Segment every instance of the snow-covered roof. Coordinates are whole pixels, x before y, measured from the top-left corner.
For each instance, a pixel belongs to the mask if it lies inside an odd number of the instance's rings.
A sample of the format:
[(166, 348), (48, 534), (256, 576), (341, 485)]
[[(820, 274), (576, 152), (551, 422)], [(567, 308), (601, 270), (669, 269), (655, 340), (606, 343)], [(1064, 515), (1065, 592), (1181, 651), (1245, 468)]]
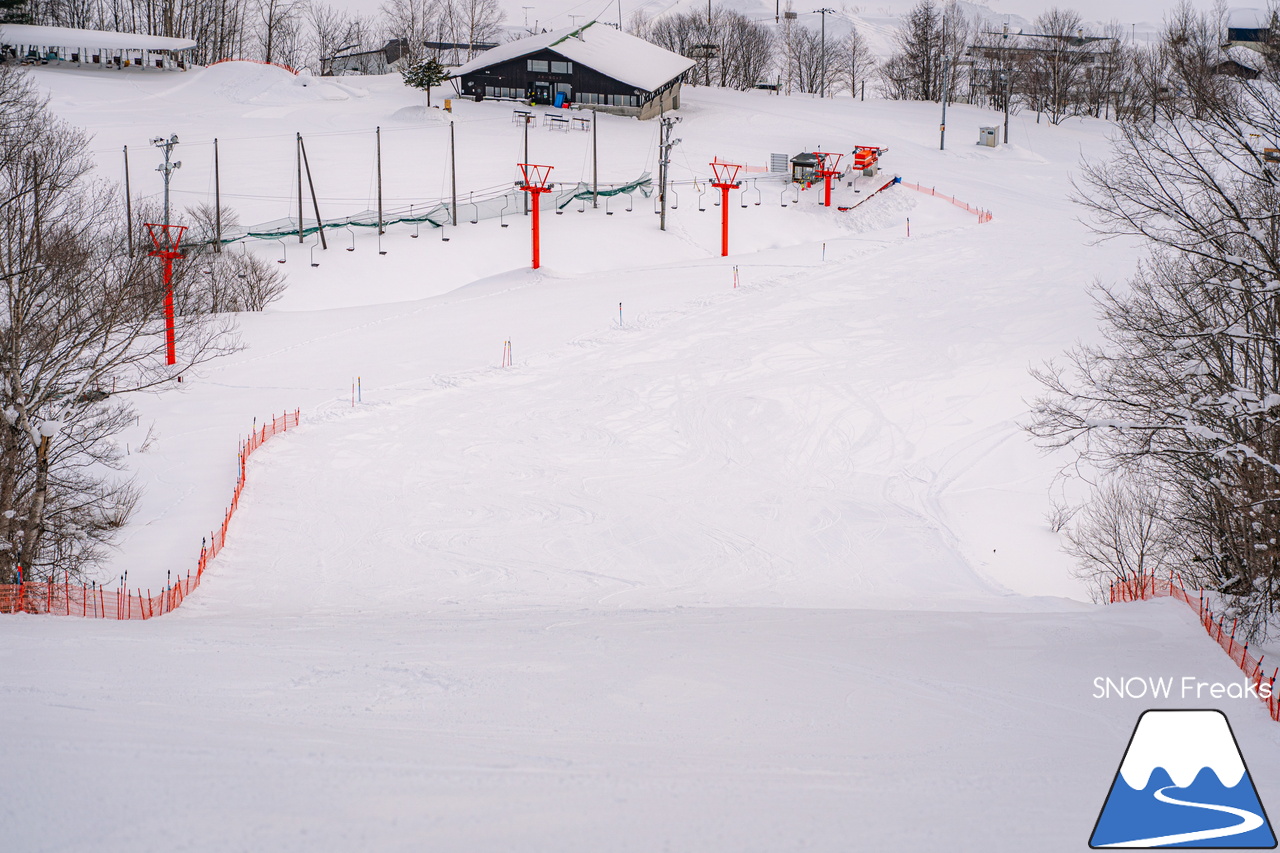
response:
[(572, 62), (580, 63), (618, 81), (645, 91), (654, 91), (692, 67), (694, 61), (607, 25), (593, 21), (579, 28), (568, 28), (535, 35), (497, 46), (454, 70), (453, 76), (461, 76), (549, 48)]
[(1228, 28), (1237, 29), (1265, 29), (1269, 27), (1270, 14), (1267, 10), (1256, 8), (1236, 8), (1228, 11)]
[(114, 50), (156, 50), (178, 51), (196, 48), (195, 40), (105, 31), (87, 30), (59, 27), (11, 24), (0, 24), (0, 43), (38, 47), (91, 48)]
[(1239, 45), (1229, 47), (1223, 51), (1223, 57), (1253, 71), (1261, 72), (1265, 66), (1265, 59), (1259, 51)]

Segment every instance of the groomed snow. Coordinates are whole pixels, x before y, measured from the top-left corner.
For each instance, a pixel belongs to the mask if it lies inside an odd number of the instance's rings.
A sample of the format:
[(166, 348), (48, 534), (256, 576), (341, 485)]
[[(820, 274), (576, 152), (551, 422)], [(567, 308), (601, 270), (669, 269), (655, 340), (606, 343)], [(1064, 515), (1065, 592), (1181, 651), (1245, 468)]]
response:
[[(1240, 674), (1178, 601), (1093, 607), (1045, 520), (1060, 458), (1041, 457), (1018, 426), (1036, 389), (1026, 368), (1097, 332), (1087, 282), (1123, 279), (1140, 254), (1122, 241), (1095, 245), (1067, 197), (1078, 158), (1105, 154), (1106, 123), (1080, 120), (1055, 129), (1015, 115), (1009, 148), (972, 145), (993, 112), (953, 105), (946, 151), (938, 151), (937, 105), (805, 99), (686, 87), (673, 174), (679, 201), (662, 233), (650, 199), (622, 197), (543, 216), (543, 270), (528, 270), (528, 221), (517, 213), (454, 228), (331, 233), (330, 249), (286, 240), (247, 248), (284, 263), (291, 289), (270, 311), (239, 317), (246, 349), (137, 404), (142, 422), (124, 440), (144, 497), (104, 580), (129, 570), (130, 585), (162, 587), (166, 571), (185, 572), (231, 493), (237, 439), (257, 417), (301, 406), (304, 424), (256, 452), (227, 547), (180, 611), (142, 624), (21, 616), (0, 618), (0, 714), (16, 736), (0, 738), (0, 825), (15, 850), (461, 850), (1060, 851), (1083, 850), (1136, 720), (1146, 707), (1205, 707), (1204, 700), (1095, 699), (1094, 678), (1139, 675), (1235, 682)], [(326, 216), (371, 207), (374, 127), (382, 126), (387, 204), (433, 203), (447, 188), (447, 127), (393, 77), (360, 79), (344, 100), (283, 98), (277, 78), (233, 68), (168, 79), (41, 70), (56, 111), (98, 133), (92, 147), (108, 177), (120, 173), (120, 146), (129, 144), (140, 197), (156, 193), (145, 139), (178, 131), (182, 205), (210, 199), (211, 138), (219, 136), (224, 198), (247, 224), (290, 215), (295, 132), (303, 132)], [(886, 171), (994, 211), (990, 224), (936, 198), (894, 187), (851, 213), (819, 208), (817, 188), (792, 197), (764, 179), (731, 196), (731, 256), (719, 258), (719, 212), (704, 184), (712, 157), (763, 166), (771, 152), (887, 145)], [(507, 105), (455, 101), (459, 190), (511, 186), (524, 141)], [(1280, 731), (1255, 699), (1223, 702), (1264, 803), (1280, 789)], [(655, 124), (601, 116), (601, 180), (628, 180), (653, 166)], [(553, 181), (590, 179), (589, 134), (530, 130), (530, 159), (554, 165)], [(837, 204), (853, 204), (880, 182), (836, 187)], [(497, 366), (509, 339), (516, 364)]]

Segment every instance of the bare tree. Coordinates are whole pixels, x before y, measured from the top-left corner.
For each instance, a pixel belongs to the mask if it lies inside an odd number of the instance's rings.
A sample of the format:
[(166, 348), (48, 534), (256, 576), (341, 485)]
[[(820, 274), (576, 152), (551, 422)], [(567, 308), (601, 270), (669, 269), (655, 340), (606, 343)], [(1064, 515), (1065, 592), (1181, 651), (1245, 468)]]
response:
[[(210, 205), (203, 204), (185, 209), (183, 220), (190, 225), (185, 242), (188, 247), (185, 258), (175, 264), (174, 277), (175, 301), (181, 313), (190, 314), (260, 311), (282, 296), (287, 286), (287, 281), (277, 265), (245, 252), (216, 251), (215, 209)], [(224, 207), (221, 216), (223, 230), (236, 232), (240, 225), (237, 213)]]
[(1165, 518), (1166, 498), (1159, 484), (1141, 480), (1105, 478), (1090, 499), (1075, 512), (1063, 531), (1068, 543), (1066, 550), (1077, 560), (1076, 576), (1088, 584), (1095, 599), (1101, 600), (1112, 582), (1134, 576), (1167, 576), (1169, 570), (1178, 568), (1177, 561), (1181, 555)]
[(425, 49), (424, 42), (428, 40), (432, 32), (432, 17), (437, 12), (436, 5), (432, 0), (387, 0), (381, 7), (384, 24), (389, 35), (394, 38), (404, 39), (405, 45), (404, 55), (409, 63), (415, 62), (422, 56)]
[(881, 66), (882, 88), (888, 98), (914, 100), (941, 100), (945, 86), (948, 98), (953, 100), (960, 85), (960, 59), (967, 47), (974, 24), (956, 2), (941, 7), (932, 0), (920, 0), (909, 13), (896, 35), (898, 50)]
[(849, 34), (837, 48), (843, 54), (838, 64), (839, 68), (838, 77), (841, 84), (847, 87), (855, 98), (859, 95), (859, 88), (875, 75), (878, 67), (877, 58), (855, 24)]
[(1110, 161), (1084, 164), (1079, 200), (1091, 213), (1100, 234), (1143, 238), (1150, 247), (1149, 257), (1125, 286), (1097, 288), (1105, 344), (1072, 349), (1065, 363), (1036, 371), (1048, 391), (1036, 404), (1032, 432), (1050, 446), (1072, 446), (1082, 461), (1136, 489), (1159, 486), (1158, 519), (1181, 573), (1224, 594), (1254, 636), (1263, 633), (1280, 604), (1280, 171), (1258, 141), (1280, 138), (1280, 79), (1265, 76), (1254, 82), (1236, 78), (1200, 104), (1183, 97), (1156, 101), (1154, 119), (1145, 115), (1121, 121)]
[(255, 0), (255, 7), (262, 48), (262, 57), (265, 62), (286, 62), (287, 55), (296, 50), (301, 4), (300, 0)]
[(163, 294), (148, 279), (155, 260), (127, 254), (119, 205), (111, 187), (91, 181), (85, 134), (50, 116), (30, 81), (13, 69), (0, 66), (0, 203), (0, 413), (0, 582), (14, 582), (20, 566), (29, 580), (59, 572), (80, 573), (93, 565), (126, 517), (136, 494), (128, 484), (114, 475), (120, 457), (112, 437), (133, 419), (120, 394), (166, 384), (179, 372), (232, 348), (229, 326), (202, 316), (180, 316), (174, 326), (179, 360), (173, 369), (165, 365)]
[[(495, 42), (500, 34), (500, 27), (506, 16), (500, 5), (498, 0), (452, 0), (456, 8), (457, 31), (462, 37), (454, 40), (473, 45), (478, 43)], [(476, 50), (470, 49), (467, 54), (467, 61), (475, 56)]]
[(1058, 125), (1068, 117), (1079, 113), (1084, 102), (1080, 96), (1086, 65), (1092, 60), (1092, 51), (1084, 39), (1085, 33), (1080, 15), (1073, 10), (1053, 7), (1036, 18), (1033, 26), (1042, 38), (1038, 44), (1027, 48), (1026, 58), (1020, 71), (1024, 92), (1030, 97), (1032, 109), (1045, 114), (1050, 124)]

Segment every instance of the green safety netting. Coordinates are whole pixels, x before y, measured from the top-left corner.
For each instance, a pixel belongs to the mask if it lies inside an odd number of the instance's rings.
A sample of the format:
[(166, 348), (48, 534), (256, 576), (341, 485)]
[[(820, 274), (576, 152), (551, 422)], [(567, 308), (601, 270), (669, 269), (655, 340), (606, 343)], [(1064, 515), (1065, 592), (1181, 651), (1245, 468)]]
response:
[[(625, 183), (600, 184), (595, 192), (589, 183), (556, 184), (550, 192), (539, 194), (540, 209), (562, 209), (577, 200), (590, 201), (594, 195), (608, 197), (638, 193), (647, 199), (652, 193), (652, 178), (648, 171), (635, 180)], [(526, 193), (514, 187), (506, 192), (458, 195), (457, 222), (473, 222), (523, 213)], [(427, 224), (435, 228), (451, 223), (451, 202), (436, 201), (430, 203), (384, 210), (381, 220), (383, 227), (398, 224)], [(298, 235), (299, 230), (297, 217), (286, 217), (244, 228), (232, 228), (224, 231), (221, 242), (227, 244), (250, 238), (275, 240)], [(375, 228), (380, 223), (377, 211), (366, 210), (354, 215), (331, 219), (325, 218), (322, 223), (313, 218), (302, 217), (302, 231), (304, 236), (316, 233), (323, 228), (327, 230), (352, 227)], [(216, 242), (211, 239), (196, 239), (183, 243), (190, 248)]]

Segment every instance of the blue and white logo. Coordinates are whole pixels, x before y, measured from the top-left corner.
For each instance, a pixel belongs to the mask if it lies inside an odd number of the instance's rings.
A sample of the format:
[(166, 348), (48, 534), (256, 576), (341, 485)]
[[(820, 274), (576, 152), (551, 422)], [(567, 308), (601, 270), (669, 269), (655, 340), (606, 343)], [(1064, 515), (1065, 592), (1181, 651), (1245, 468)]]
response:
[(1216, 710), (1148, 710), (1140, 717), (1093, 832), (1090, 848), (1176, 848), (1274, 849), (1278, 844), (1225, 715)]

